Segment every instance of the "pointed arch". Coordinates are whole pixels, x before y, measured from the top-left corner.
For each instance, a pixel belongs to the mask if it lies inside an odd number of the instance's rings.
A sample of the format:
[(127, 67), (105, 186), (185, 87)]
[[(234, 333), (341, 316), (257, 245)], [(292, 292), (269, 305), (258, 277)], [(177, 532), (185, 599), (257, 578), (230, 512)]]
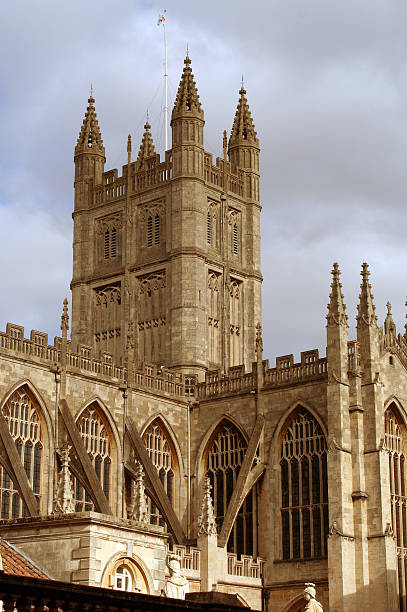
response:
[(407, 552), (407, 515), (406, 494), (407, 472), (407, 430), (401, 404), (392, 399), (385, 409), (383, 418), (384, 422), (384, 447), (388, 454), (389, 482), (389, 490), (391, 518), (391, 523), (396, 542), (397, 552), (397, 562), (398, 588), (400, 601), (405, 601), (407, 590), (407, 569), (404, 562)]
[[(112, 492), (115, 480), (115, 469), (118, 465), (118, 450), (121, 446), (117, 442), (118, 437), (116, 428), (106, 407), (98, 397), (87, 402), (79, 411), (75, 419), (76, 425), (79, 430), (83, 443), (88, 454), (107, 500), (114, 498)], [(77, 477), (73, 476), (73, 483), (76, 512), (93, 510), (94, 506), (90, 494)]]
[(388, 408), (392, 405), (397, 412), (404, 425), (407, 427), (407, 414), (406, 410), (401, 402), (396, 395), (388, 396), (384, 402), (384, 406), (383, 415), (385, 414)]
[(180, 473), (183, 474), (185, 473), (185, 467), (180, 445), (177, 437), (171, 425), (166, 417), (162, 413), (156, 412), (147, 419), (141, 429), (141, 437), (143, 438), (145, 432), (152, 422), (156, 420), (160, 420), (169, 437), (170, 438), (177, 456), (178, 463), (180, 468)]
[(97, 404), (98, 408), (101, 412), (106, 420), (111, 430), (112, 434), (114, 438), (115, 446), (114, 450), (117, 451), (120, 447), (121, 443), (120, 438), (120, 434), (116, 423), (113, 417), (109, 408), (103, 400), (97, 395), (93, 395), (78, 409), (74, 418), (76, 422), (84, 410), (92, 404)]
[(283, 560), (321, 558), (327, 555), (328, 509), (327, 441), (327, 437), (319, 421), (310, 410), (301, 403), (296, 402), (278, 425), (278, 456), (273, 455), (269, 458), (281, 467), (278, 472), (278, 485), (275, 489), (276, 498), (280, 500), (279, 522), (281, 531), (279, 544), (280, 556)]
[[(156, 415), (145, 427), (141, 436), (151, 461), (156, 469), (162, 485), (169, 500), (174, 509), (179, 508), (179, 494), (181, 481), (180, 474), (180, 464), (174, 443), (175, 437), (171, 436), (167, 427), (161, 415)], [(165, 522), (158, 508), (150, 497), (149, 500), (150, 523), (163, 526)]]
[[(36, 503), (46, 511), (48, 507), (48, 499), (50, 487), (45, 485), (52, 475), (49, 467), (50, 447), (53, 447), (52, 424), (46, 404), (37, 390), (29, 380), (20, 380), (12, 386), (5, 395), (1, 404), (1, 412), (6, 422), (11, 438), (14, 442), (19, 459), (27, 477), (30, 488), (25, 494), (34, 494)], [(0, 466), (0, 515), (2, 519), (25, 517), (29, 514), (18, 486), (8, 469), (7, 465), (15, 467), (7, 452), (4, 461)]]
[(306, 602), (302, 593), (289, 600), (291, 601), (285, 607), (283, 612), (303, 612)]
[[(220, 528), (223, 524), (237, 480), (248, 446), (248, 439), (240, 426), (236, 425), (229, 416), (223, 416), (211, 429), (211, 434), (206, 436), (206, 443), (202, 455), (201, 464), (203, 468), (202, 476), (208, 476), (211, 483), (214, 508), (217, 523)], [(244, 499), (237, 513), (227, 541), (227, 550), (233, 553), (257, 556), (257, 484), (255, 484)]]

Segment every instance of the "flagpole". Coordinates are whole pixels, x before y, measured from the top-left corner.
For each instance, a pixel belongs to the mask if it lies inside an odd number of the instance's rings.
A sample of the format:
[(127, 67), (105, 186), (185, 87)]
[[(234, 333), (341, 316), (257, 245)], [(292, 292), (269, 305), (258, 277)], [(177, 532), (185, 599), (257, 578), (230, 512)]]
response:
[(168, 88), (167, 81), (168, 77), (167, 70), (167, 52), (166, 29), (165, 19), (163, 23), (164, 41), (164, 86), (165, 100), (164, 113), (165, 135), (164, 133), (165, 139), (165, 149), (164, 154), (168, 147)]

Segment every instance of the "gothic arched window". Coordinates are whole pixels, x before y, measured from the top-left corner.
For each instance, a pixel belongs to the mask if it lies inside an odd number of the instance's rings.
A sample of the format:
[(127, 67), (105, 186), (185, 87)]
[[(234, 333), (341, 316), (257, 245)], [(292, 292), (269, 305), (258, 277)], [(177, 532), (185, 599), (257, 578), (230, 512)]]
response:
[[(144, 433), (143, 440), (151, 460), (157, 471), (162, 484), (172, 505), (174, 506), (176, 486), (175, 481), (178, 470), (178, 461), (169, 436), (160, 420), (156, 418), (148, 427)], [(155, 504), (149, 498), (150, 523), (155, 524), (164, 525), (164, 520)]]
[[(39, 504), (41, 490), (41, 476), (43, 451), (42, 430), (39, 409), (38, 405), (24, 387), (14, 392), (3, 407), (2, 412), (7, 422), (10, 433), (13, 439), (35, 496)], [(27, 510), (12, 480), (4, 467), (0, 466), (0, 506), (2, 519), (15, 518), (27, 515)]]
[(407, 433), (404, 425), (398, 415), (397, 407), (393, 404), (386, 411), (384, 416), (385, 432), (385, 446), (387, 450), (389, 459), (389, 470), (392, 526), (394, 534), (396, 538), (398, 569), (399, 592), (400, 604), (400, 610), (406, 610), (407, 570), (405, 563), (405, 559), (407, 555), (407, 505), (406, 484), (407, 480), (406, 467), (406, 451)]
[(305, 409), (300, 407), (293, 414), (283, 430), (281, 445), (280, 461), (281, 477), (281, 509), (282, 555), (283, 559), (317, 558), (326, 556), (327, 552), (328, 511), (327, 486), (327, 453), (325, 436), (320, 426), (314, 417)]
[[(245, 455), (247, 444), (243, 436), (233, 424), (227, 421), (223, 421), (216, 429), (209, 445), (206, 462), (206, 473), (211, 482), (214, 507), (215, 514), (219, 532), (223, 522), (238, 476)], [(227, 545), (227, 550), (231, 553), (257, 556), (257, 484), (246, 497), (239, 511), (231, 531)]]
[(160, 217), (158, 213), (156, 213), (154, 221), (154, 244), (157, 245), (160, 243)]
[[(85, 448), (93, 465), (107, 499), (109, 499), (111, 486), (112, 468), (112, 436), (110, 429), (96, 404), (92, 404), (85, 409), (77, 420), (77, 426), (80, 432)], [(78, 512), (93, 510), (94, 506), (88, 493), (81, 484), (77, 478), (73, 478), (75, 505), (75, 511)]]

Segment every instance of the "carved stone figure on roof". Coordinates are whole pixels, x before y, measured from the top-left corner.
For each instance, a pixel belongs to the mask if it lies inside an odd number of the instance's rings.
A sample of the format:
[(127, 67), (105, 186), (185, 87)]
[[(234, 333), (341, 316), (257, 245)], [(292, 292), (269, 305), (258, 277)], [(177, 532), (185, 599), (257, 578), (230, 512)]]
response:
[(170, 573), (170, 577), (166, 580), (165, 585), (164, 592), (166, 597), (181, 599), (185, 599), (185, 595), (189, 590), (188, 580), (181, 574), (181, 567), (180, 560), (177, 556), (173, 556), (169, 558), (168, 566)]
[(311, 583), (305, 583), (305, 587), (303, 593), (307, 603), (304, 609), (304, 612), (323, 612), (323, 608), (321, 604), (316, 600), (316, 593), (315, 584)]

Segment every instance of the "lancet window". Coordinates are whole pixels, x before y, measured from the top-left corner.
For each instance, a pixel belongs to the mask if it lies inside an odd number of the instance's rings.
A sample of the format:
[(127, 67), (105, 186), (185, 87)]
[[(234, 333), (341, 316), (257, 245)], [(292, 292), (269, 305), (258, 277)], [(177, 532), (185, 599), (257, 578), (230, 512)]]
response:
[(147, 219), (147, 247), (151, 247), (154, 245), (160, 245), (160, 216), (157, 212), (156, 215), (150, 214)]
[(236, 256), (240, 256), (241, 246), (241, 212), (236, 210), (230, 209), (229, 214), (229, 251), (231, 255)]
[(100, 264), (105, 264), (118, 258), (120, 254), (121, 232), (122, 224), (121, 213), (115, 213), (113, 214), (96, 220), (96, 233), (98, 237), (97, 246), (97, 259)]
[(386, 411), (384, 416), (385, 432), (385, 446), (388, 452), (390, 484), (391, 514), (393, 531), (396, 539), (399, 591), (399, 608), (400, 612), (406, 612), (407, 606), (407, 506), (406, 483), (407, 479), (406, 470), (406, 446), (407, 436), (406, 429), (398, 415), (396, 407), (392, 404)]
[[(109, 499), (111, 486), (112, 470), (112, 435), (109, 427), (100, 413), (97, 405), (93, 404), (84, 410), (77, 421), (77, 426), (80, 432), (86, 450), (95, 470), (107, 499)], [(78, 480), (74, 476), (73, 480), (76, 512), (88, 511), (93, 509), (93, 503), (88, 493)]]
[[(2, 411), (15, 444), (34, 494), (39, 504), (41, 492), (41, 479), (43, 455), (42, 425), (38, 405), (24, 387), (14, 392), (3, 407)], [(0, 503), (2, 519), (23, 517), (27, 515), (27, 510), (12, 480), (4, 467), (0, 465)]]
[(220, 285), (221, 281), (221, 276), (219, 273), (209, 270), (208, 273), (208, 337), (209, 361), (213, 363), (219, 363), (220, 359), (220, 299), (221, 289)]
[(218, 248), (219, 234), (219, 202), (210, 201), (208, 206), (207, 219), (207, 243), (213, 248)]
[(327, 489), (327, 453), (325, 436), (320, 426), (314, 417), (305, 408), (298, 408), (290, 419), (283, 431), (280, 455), (282, 556), (283, 560), (294, 559), (320, 558), (327, 555), (328, 508)]
[[(244, 458), (247, 446), (246, 440), (235, 426), (227, 421), (223, 421), (216, 430), (209, 445), (206, 461), (206, 470), (212, 486), (214, 508), (219, 532), (221, 528)], [(239, 511), (228, 540), (227, 550), (238, 555), (250, 555), (257, 556), (257, 486), (256, 484), (246, 497)]]
[[(175, 482), (178, 469), (178, 462), (168, 434), (162, 424), (160, 420), (156, 419), (149, 426), (144, 433), (143, 438), (147, 451), (154, 466), (156, 467), (158, 475), (170, 501), (174, 506), (176, 486)], [(164, 526), (164, 520), (159, 511), (151, 499), (149, 501), (150, 523)]]

